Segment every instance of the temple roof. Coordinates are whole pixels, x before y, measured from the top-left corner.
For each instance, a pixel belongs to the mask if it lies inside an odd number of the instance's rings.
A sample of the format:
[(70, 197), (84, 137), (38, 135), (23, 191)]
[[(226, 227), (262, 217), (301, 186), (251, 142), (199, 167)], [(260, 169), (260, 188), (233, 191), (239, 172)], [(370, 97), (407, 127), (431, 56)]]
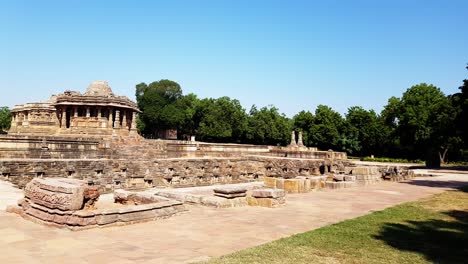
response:
[(114, 95), (111, 88), (108, 83), (109, 82), (103, 81), (93, 81), (88, 87), (85, 93), (83, 94), (86, 96), (112, 96)]
[(61, 94), (52, 95), (48, 101), (44, 103), (27, 104), (15, 106), (12, 110), (13, 112), (26, 110), (30, 108), (34, 105), (34, 108), (41, 108), (48, 109), (51, 107), (60, 105), (91, 106), (108, 106), (125, 108), (135, 110), (133, 111), (141, 112), (138, 108), (137, 104), (125, 96), (119, 96), (114, 94), (107, 81), (93, 81), (88, 87), (84, 95), (77, 91), (70, 91), (68, 90)]

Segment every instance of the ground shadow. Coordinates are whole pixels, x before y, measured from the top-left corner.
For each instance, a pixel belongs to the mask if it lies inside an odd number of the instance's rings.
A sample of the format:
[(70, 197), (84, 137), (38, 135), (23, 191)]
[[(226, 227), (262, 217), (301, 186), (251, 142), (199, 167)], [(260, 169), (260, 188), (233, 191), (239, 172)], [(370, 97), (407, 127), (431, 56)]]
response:
[(468, 188), (465, 187), (468, 186), (468, 182), (464, 181), (454, 181), (428, 180), (414, 179), (416, 180), (403, 181), (399, 183), (414, 185), (419, 186), (431, 187), (446, 188), (451, 188), (458, 189), (465, 192), (468, 192)]
[(466, 263), (468, 252), (468, 212), (464, 211), (453, 210), (445, 213), (453, 218), (453, 221), (446, 221), (433, 219), (426, 221), (408, 221), (402, 224), (388, 223), (384, 225), (379, 234), (375, 238), (383, 241), (390, 246), (399, 250), (413, 252), (423, 254), (428, 261), (439, 263)]
[(468, 166), (462, 165), (457, 165), (451, 166), (447, 165), (443, 165), (439, 168), (436, 168), (428, 167), (424, 165), (412, 165), (407, 168), (409, 169), (422, 169), (429, 170), (429, 172), (439, 173), (442, 172), (446, 171), (449, 172), (458, 171), (461, 173), (467, 173), (468, 171)]

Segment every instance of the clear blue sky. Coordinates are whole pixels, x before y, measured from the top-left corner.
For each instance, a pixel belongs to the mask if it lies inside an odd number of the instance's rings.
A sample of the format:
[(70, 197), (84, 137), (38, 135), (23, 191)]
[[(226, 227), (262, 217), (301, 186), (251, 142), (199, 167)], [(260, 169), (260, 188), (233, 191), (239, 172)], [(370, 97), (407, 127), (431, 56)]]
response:
[(447, 94), (454, 93), (468, 75), (465, 67), (468, 62), (468, 0), (432, 1), (428, 0), (376, 1), (271, 1), (189, 1), (166, 0), (162, 1), (79, 1), (75, 0), (47, 1), (0, 0), (0, 105), (12, 106), (16, 104), (46, 100), (52, 94), (62, 92), (67, 89), (84, 91), (92, 80), (108, 80), (115, 93), (134, 99), (134, 84), (168, 78), (180, 83), (185, 94), (192, 92), (201, 97), (218, 97), (226, 95), (239, 100), (248, 111), (253, 103), (259, 106), (273, 104), (290, 117), (302, 110), (314, 111), (318, 104), (328, 105), (343, 114), (349, 106), (360, 105), (367, 109), (381, 110), (390, 96), (400, 96), (408, 87), (422, 82), (431, 83), (439, 87)]

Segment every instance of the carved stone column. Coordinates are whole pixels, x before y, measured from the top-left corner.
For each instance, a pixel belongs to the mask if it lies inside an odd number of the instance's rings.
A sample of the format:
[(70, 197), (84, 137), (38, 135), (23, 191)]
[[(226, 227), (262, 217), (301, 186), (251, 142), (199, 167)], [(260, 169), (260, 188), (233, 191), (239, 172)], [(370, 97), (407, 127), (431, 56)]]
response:
[(291, 134), (291, 141), (289, 145), (289, 147), (293, 147), (297, 146), (295, 134), (295, 131), (292, 131)]
[(12, 113), (11, 127), (10, 130), (13, 130), (13, 128), (16, 128), (17, 122), (16, 124), (17, 120), (16, 113)]
[(27, 111), (24, 112), (24, 117), (22, 125), (24, 126), (22, 127), (28, 127), (29, 125), (29, 112)]
[(114, 124), (113, 123), (113, 110), (111, 106), (109, 109), (109, 118), (108, 123), (109, 121), (108, 125), (109, 123), (109, 128), (113, 128)]
[(114, 128), (120, 128), (120, 111), (118, 110), (116, 110), (115, 119)]
[(138, 114), (137, 116), (137, 112), (132, 112), (132, 119), (131, 126), (131, 130), (135, 130), (137, 129), (137, 125), (136, 121)]
[(61, 121), (61, 127), (64, 128), (66, 127), (66, 107), (64, 107), (62, 108)]
[(137, 134), (137, 125), (136, 121), (137, 117), (137, 112), (133, 111), (132, 113), (132, 117), (130, 129), (130, 135), (132, 136)]
[(78, 107), (74, 106), (73, 109), (73, 114), (74, 118), (78, 117)]
[(90, 117), (90, 107), (86, 107), (86, 117)]
[(122, 110), (122, 128), (127, 128), (127, 112), (124, 110)]
[(300, 130), (299, 132), (297, 145), (300, 147), (304, 147), (302, 135), (302, 133)]
[(101, 107), (97, 107), (97, 115), (98, 119), (101, 119), (102, 115), (101, 111)]

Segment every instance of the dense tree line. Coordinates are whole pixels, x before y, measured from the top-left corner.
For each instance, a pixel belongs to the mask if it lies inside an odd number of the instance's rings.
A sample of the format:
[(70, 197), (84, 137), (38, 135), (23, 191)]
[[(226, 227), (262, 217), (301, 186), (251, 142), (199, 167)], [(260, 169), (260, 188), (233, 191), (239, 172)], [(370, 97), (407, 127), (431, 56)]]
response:
[[(177, 129), (179, 139), (187, 139), (194, 135), (198, 140), (212, 142), (241, 143), (272, 145), (285, 145), (289, 143), (291, 130), (303, 132), (303, 141), (306, 146), (315, 146), (323, 150), (345, 151), (351, 156), (371, 156), (425, 160), (428, 165), (436, 166), (445, 161), (468, 160), (468, 79), (465, 79), (459, 88), (460, 92), (446, 96), (439, 88), (429, 84), (422, 83), (411, 87), (399, 97), (391, 97), (381, 113), (377, 113), (373, 110), (366, 110), (359, 106), (350, 107), (344, 116), (325, 105), (319, 105), (314, 112), (302, 111), (290, 118), (279, 112), (278, 108), (271, 106), (258, 108), (254, 104), (248, 112), (243, 108), (238, 100), (227, 97), (199, 99), (195, 94), (184, 95), (182, 89), (178, 83), (168, 80), (160, 80), (149, 84), (143, 83), (136, 85), (136, 97), (138, 105), (143, 112), (139, 117), (138, 128), (142, 135), (155, 138), (160, 130)], [(1, 107), (0, 112), (0, 133), (5, 133), (9, 128), (11, 121), (11, 113), (7, 107)]]
[(238, 100), (227, 97), (199, 99), (195, 94), (183, 95), (180, 85), (170, 80), (162, 80), (148, 84), (142, 83), (136, 86), (136, 96), (138, 104), (143, 113), (140, 117), (139, 128), (143, 135), (156, 135), (159, 129), (177, 129), (179, 139), (186, 139), (195, 134), (198, 140), (213, 142), (265, 144), (270, 145), (285, 145), (289, 142), (291, 130), (302, 131), (304, 144), (326, 150), (330, 149), (344, 151), (353, 156), (382, 156), (414, 160), (418, 159), (425, 160), (427, 164), (436, 166), (440, 163), (449, 160), (468, 160), (468, 80), (464, 80), (459, 93), (447, 96), (438, 87), (423, 83), (408, 88), (401, 97), (391, 97), (381, 113), (377, 113), (373, 110), (366, 110), (359, 106), (350, 107), (344, 117), (326, 105), (319, 105), (314, 112), (301, 111), (292, 118), (288, 118), (273, 106), (259, 108), (254, 105), (247, 113)]

